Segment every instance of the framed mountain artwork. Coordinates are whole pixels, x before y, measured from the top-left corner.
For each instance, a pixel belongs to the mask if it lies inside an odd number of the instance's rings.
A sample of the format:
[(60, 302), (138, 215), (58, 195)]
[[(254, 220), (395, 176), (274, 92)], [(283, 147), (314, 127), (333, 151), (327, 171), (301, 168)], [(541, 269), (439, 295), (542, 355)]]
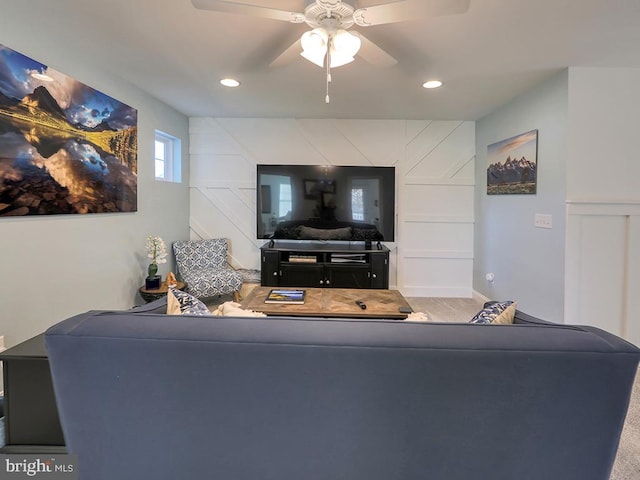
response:
[(4, 46), (0, 45), (0, 217), (9, 216), (133, 212), (137, 210), (137, 110), (70, 77)]
[(491, 195), (506, 194), (535, 194), (537, 186), (537, 146), (538, 130), (533, 130), (492, 144), (487, 147), (488, 166), (487, 171), (487, 194)]

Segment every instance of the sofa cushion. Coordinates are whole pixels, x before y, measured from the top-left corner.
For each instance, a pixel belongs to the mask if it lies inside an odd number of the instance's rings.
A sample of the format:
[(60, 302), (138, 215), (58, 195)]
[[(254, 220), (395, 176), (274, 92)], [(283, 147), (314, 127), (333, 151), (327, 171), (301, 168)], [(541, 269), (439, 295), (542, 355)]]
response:
[(195, 315), (202, 316), (211, 314), (206, 305), (201, 301), (192, 295), (172, 287), (168, 288), (167, 301), (167, 314), (172, 315)]
[(504, 302), (487, 302), (482, 310), (475, 315), (470, 321), (469, 323), (483, 324), (512, 324), (516, 310), (517, 303), (512, 301), (506, 301)]

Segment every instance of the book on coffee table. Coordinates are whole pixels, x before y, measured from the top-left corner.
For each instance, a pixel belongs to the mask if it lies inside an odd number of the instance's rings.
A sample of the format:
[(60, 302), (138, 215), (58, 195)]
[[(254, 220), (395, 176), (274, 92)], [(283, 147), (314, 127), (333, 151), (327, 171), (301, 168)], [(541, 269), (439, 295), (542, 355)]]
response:
[(271, 289), (264, 302), (274, 304), (304, 304), (305, 290), (299, 289)]

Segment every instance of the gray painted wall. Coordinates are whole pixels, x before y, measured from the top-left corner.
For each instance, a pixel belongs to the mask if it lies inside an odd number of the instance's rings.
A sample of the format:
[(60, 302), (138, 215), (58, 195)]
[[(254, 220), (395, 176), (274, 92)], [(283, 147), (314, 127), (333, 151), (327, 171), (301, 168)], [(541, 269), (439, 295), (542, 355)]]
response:
[[(188, 118), (120, 79), (113, 73), (92, 67), (64, 43), (66, 36), (41, 38), (34, 32), (27, 33), (22, 22), (4, 15), (0, 19), (0, 43), (62, 72), (137, 109), (138, 113), (138, 211), (133, 213), (47, 216), (34, 216), (19, 218), (0, 218), (0, 335), (5, 335), (5, 345), (9, 347), (43, 331), (49, 326), (72, 315), (91, 309), (127, 308), (142, 302), (137, 291), (146, 276), (145, 239), (150, 234), (159, 235), (170, 245), (173, 240), (189, 238), (189, 193), (187, 184), (174, 184), (154, 181), (153, 150), (154, 130), (158, 129), (182, 139), (183, 179), (188, 179)], [(159, 266), (163, 275), (175, 267), (170, 263)]]
[[(491, 299), (517, 301), (520, 310), (553, 321), (563, 322), (566, 175), (568, 99), (568, 75), (565, 71), (476, 122), (476, 166), (474, 252), (473, 286), (475, 291)], [(486, 195), (487, 145), (534, 129), (538, 129), (538, 182), (536, 195)], [(553, 229), (534, 228), (535, 213), (552, 214)], [(494, 285), (488, 283), (484, 276), (490, 272), (495, 273)]]

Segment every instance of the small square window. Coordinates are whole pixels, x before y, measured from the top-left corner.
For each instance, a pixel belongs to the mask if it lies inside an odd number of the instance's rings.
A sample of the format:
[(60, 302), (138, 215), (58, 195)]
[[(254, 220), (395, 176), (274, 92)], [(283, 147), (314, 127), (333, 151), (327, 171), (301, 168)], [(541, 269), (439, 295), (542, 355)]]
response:
[(181, 183), (181, 143), (180, 139), (157, 130), (155, 131), (154, 154), (154, 162), (155, 176), (156, 180), (168, 181)]

